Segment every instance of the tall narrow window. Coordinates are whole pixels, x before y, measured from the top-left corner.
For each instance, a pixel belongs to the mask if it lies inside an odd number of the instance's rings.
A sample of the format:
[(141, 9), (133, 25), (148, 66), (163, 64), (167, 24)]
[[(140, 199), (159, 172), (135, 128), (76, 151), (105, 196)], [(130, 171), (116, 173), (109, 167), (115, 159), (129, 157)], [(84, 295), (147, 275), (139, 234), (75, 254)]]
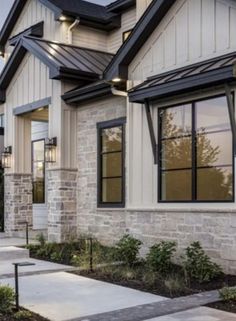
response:
[(234, 201), (233, 192), (233, 142), (227, 105), (226, 97), (222, 96), (176, 107), (161, 109), (159, 114), (160, 134), (160, 139), (159, 194), (159, 201), (192, 201), (205, 202)]
[(124, 125), (125, 121), (124, 118), (112, 121), (98, 124), (98, 206), (106, 206), (123, 207), (125, 202), (124, 197), (125, 197), (124, 186)]
[(45, 161), (44, 157), (45, 153), (45, 141), (43, 140), (39, 140), (37, 141), (33, 141), (32, 144), (32, 161), (33, 183), (33, 203), (40, 204), (45, 203)]

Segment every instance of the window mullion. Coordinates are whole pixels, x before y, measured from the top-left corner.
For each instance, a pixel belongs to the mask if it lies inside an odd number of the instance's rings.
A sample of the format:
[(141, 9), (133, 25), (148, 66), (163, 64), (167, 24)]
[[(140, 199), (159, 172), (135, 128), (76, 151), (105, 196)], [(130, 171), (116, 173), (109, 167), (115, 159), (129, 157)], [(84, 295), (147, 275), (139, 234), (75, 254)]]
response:
[(196, 105), (194, 102), (192, 105), (192, 200), (195, 201), (197, 200), (197, 168), (196, 170), (197, 164), (197, 145), (196, 126)]

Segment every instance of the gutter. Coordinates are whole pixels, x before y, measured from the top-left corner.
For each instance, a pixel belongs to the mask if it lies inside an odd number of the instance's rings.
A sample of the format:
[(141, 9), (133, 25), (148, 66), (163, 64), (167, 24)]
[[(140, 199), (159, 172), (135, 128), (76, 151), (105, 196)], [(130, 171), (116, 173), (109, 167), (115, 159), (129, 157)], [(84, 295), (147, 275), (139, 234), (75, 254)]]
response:
[(128, 97), (128, 92), (115, 89), (115, 87), (112, 87), (111, 90), (113, 95), (118, 96)]

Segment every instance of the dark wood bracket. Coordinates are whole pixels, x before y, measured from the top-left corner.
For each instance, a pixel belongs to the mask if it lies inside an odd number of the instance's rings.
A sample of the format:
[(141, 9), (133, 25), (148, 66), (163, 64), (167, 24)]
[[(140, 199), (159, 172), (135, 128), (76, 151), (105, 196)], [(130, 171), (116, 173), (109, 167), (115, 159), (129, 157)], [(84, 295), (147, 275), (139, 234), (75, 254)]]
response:
[(235, 119), (234, 104), (233, 96), (231, 92), (231, 90), (228, 84), (225, 84), (225, 90), (227, 101), (228, 109), (230, 120), (231, 127), (233, 138), (234, 151), (234, 155), (236, 155), (236, 123)]
[(145, 108), (147, 119), (149, 131), (151, 142), (153, 154), (154, 160), (154, 164), (156, 164), (158, 163), (158, 159), (157, 155), (158, 151), (158, 146), (156, 140), (153, 123), (153, 121), (150, 109), (150, 105), (148, 100), (145, 100)]

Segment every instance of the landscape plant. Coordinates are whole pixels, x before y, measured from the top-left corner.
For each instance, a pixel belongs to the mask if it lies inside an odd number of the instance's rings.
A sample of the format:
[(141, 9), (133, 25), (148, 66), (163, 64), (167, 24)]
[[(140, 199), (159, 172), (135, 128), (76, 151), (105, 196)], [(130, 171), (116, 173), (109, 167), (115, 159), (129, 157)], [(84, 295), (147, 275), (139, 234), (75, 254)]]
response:
[(135, 265), (136, 262), (137, 264), (138, 259), (139, 251), (141, 247), (142, 243), (141, 241), (128, 234), (126, 234), (119, 240), (115, 247), (113, 256), (115, 261), (120, 261), (127, 265), (131, 267)]
[(10, 286), (6, 285), (0, 285), (0, 314), (4, 314), (11, 313), (12, 311), (15, 298), (15, 294), (13, 289)]
[(225, 287), (220, 290), (219, 291), (220, 298), (224, 301), (236, 301), (236, 288), (229, 287)]
[(191, 280), (193, 279), (196, 280), (201, 283), (206, 282), (208, 282), (219, 276), (222, 272), (221, 268), (209, 258), (203, 249), (200, 243), (200, 242), (197, 241), (192, 243), (189, 247), (187, 247), (185, 251), (184, 268), (187, 278)]
[(149, 252), (146, 257), (147, 265), (152, 271), (158, 272), (165, 275), (169, 273), (171, 269), (172, 265), (172, 259), (173, 255), (176, 251), (176, 242), (168, 241), (162, 241), (159, 243), (155, 244), (150, 248)]

